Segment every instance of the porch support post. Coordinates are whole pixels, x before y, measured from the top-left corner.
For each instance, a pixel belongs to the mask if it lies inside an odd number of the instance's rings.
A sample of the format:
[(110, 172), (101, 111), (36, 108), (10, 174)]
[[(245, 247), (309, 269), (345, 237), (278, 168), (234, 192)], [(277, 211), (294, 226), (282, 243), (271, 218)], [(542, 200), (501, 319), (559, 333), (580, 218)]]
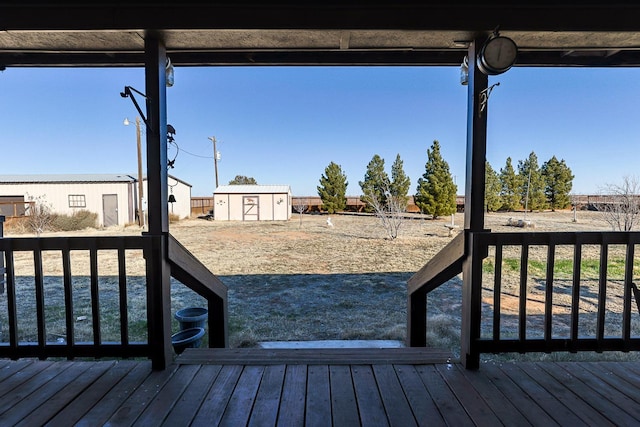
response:
[(147, 271), (149, 340), (152, 354), (152, 368), (158, 370), (164, 369), (173, 361), (173, 352), (171, 338), (170, 266), (168, 262), (168, 203), (167, 150), (166, 87), (166, 51), (163, 42), (156, 34), (149, 33), (145, 35), (145, 90), (147, 97), (147, 165), (148, 233), (154, 246), (147, 252), (152, 259), (146, 259), (151, 268)]
[(477, 37), (470, 45), (468, 51), (468, 63), (469, 67), (468, 86), (467, 144), (466, 153), (465, 206), (465, 249), (466, 255), (463, 265), (463, 286), (462, 305), (461, 356), (463, 365), (468, 369), (479, 369), (479, 353), (476, 349), (474, 343), (480, 336), (480, 315), (481, 303), (480, 296), (482, 274), (481, 267), (482, 259), (477, 247), (474, 237), (474, 232), (484, 231), (485, 166), (486, 156), (487, 102), (483, 108), (481, 99), (482, 91), (488, 89), (488, 76), (479, 71), (477, 64), (477, 55), (482, 45), (483, 41)]

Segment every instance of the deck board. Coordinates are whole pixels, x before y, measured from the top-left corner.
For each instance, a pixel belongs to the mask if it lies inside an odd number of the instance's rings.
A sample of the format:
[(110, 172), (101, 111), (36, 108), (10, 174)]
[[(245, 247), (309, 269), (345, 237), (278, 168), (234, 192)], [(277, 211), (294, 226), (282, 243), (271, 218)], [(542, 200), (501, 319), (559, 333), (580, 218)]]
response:
[[(260, 363), (213, 364), (175, 363), (164, 371), (152, 371), (149, 361), (0, 361), (0, 425), (90, 426), (99, 425), (221, 425), (284, 426), (327, 425), (331, 426), (372, 425), (378, 426), (443, 425), (640, 425), (640, 362), (543, 362), (483, 363), (478, 371), (468, 371), (455, 363), (424, 364), (406, 364), (403, 357), (383, 363), (346, 363), (341, 353), (336, 359), (323, 364), (314, 356), (312, 364)], [(357, 357), (360, 362), (368, 356), (365, 352)], [(258, 352), (253, 352), (253, 360), (259, 360)]]
[(272, 426), (276, 424), (284, 380), (286, 365), (270, 365), (265, 368), (262, 380), (259, 387), (255, 403), (251, 412), (251, 417), (249, 421), (249, 427)]
[(308, 367), (307, 382), (306, 404), (305, 423), (306, 426), (314, 427), (331, 426), (331, 419), (326, 415), (331, 413), (330, 385), (329, 376), (329, 370), (327, 365), (313, 365)]
[(307, 377), (308, 369), (307, 365), (296, 364), (287, 366), (285, 374), (285, 380), (282, 393), (280, 407), (280, 412), (278, 416), (278, 425), (285, 426), (297, 426), (304, 425), (305, 413), (305, 406), (307, 390)]
[(198, 367), (200, 368), (185, 391), (176, 403), (164, 423), (169, 426), (176, 427), (189, 426), (196, 413), (200, 407), (205, 397), (219, 373), (222, 367), (219, 365), (205, 365)]
[(457, 400), (453, 391), (447, 385), (444, 379), (438, 373), (435, 366), (427, 365), (421, 365), (416, 368), (418, 374), (428, 389), (437, 407), (448, 425), (464, 426), (473, 425), (473, 422), (462, 406)]
[(109, 369), (82, 392), (82, 399), (75, 399), (68, 404), (51, 419), (48, 424), (51, 427), (65, 426), (72, 425), (79, 421), (83, 414), (88, 413), (91, 408), (103, 399), (106, 394), (135, 367), (140, 365), (133, 361), (122, 361), (112, 364)]
[(333, 425), (337, 427), (349, 427), (360, 424), (359, 417), (351, 373), (351, 368), (347, 365), (333, 365), (329, 366), (331, 395), (331, 409)]
[(415, 366), (411, 365), (396, 365), (395, 369), (401, 383), (405, 396), (419, 426), (431, 426), (436, 427), (447, 426), (438, 408), (434, 402), (429, 391), (417, 373)]
[(376, 384), (374, 374), (371, 366), (365, 365), (356, 365), (352, 367), (352, 374), (361, 421), (363, 425), (377, 425), (382, 426), (389, 425), (381, 396)]
[[(105, 424), (107, 421), (119, 407), (125, 403), (128, 398), (145, 379), (150, 374), (151, 366), (150, 362), (140, 362), (129, 371), (112, 387), (108, 391), (101, 399), (84, 414), (80, 414), (76, 426), (79, 427), (90, 427)], [(64, 425), (64, 420), (62, 420), (60, 425)]]
[(192, 425), (218, 425), (224, 413), (225, 409), (237, 382), (242, 372), (243, 365), (229, 365), (222, 367), (196, 415)]
[(242, 426), (247, 425), (250, 415), (264, 371), (264, 366), (257, 366), (249, 365), (244, 368), (230, 399), (220, 423), (221, 426)]

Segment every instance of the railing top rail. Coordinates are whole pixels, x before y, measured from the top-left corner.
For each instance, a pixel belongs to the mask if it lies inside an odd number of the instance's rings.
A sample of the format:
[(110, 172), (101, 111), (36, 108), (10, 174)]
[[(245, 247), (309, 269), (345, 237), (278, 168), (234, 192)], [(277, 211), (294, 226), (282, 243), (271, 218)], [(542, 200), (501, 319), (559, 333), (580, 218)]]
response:
[(169, 234), (168, 239), (168, 254), (171, 271), (172, 276), (179, 280), (190, 288), (206, 298), (217, 297), (226, 300), (228, 287), (212, 273), (176, 239)]
[(558, 245), (597, 244), (640, 244), (640, 232), (602, 231), (581, 231), (579, 232), (479, 232), (473, 233), (475, 238), (478, 238), (481, 243), (492, 245), (520, 245), (524, 244), (531, 245), (547, 245), (551, 244)]
[(84, 236), (82, 237), (38, 237), (0, 238), (0, 250), (24, 251), (28, 251), (36, 249), (43, 250), (64, 250), (100, 249), (104, 250), (125, 248), (126, 249), (144, 249), (146, 244), (150, 241), (150, 236)]
[(408, 280), (407, 287), (408, 293), (411, 294), (419, 290), (423, 290), (429, 292), (441, 285), (462, 271), (462, 263), (465, 253), (465, 233), (460, 233)]

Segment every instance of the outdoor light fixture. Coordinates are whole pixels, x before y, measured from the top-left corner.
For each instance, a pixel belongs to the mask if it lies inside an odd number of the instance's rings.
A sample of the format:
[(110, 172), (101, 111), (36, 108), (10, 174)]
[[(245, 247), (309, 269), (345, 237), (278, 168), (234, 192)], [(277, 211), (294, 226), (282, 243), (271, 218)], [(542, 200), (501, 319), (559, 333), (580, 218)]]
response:
[(130, 86), (125, 86), (124, 91), (119, 93), (121, 97), (125, 98), (129, 97), (132, 101), (140, 116), (144, 122), (148, 129), (150, 128), (146, 118), (132, 92), (132, 91), (142, 96), (146, 99), (147, 98), (145, 94)]
[(174, 68), (168, 56), (166, 59), (165, 73), (166, 81), (166, 86), (171, 88), (174, 84)]
[(465, 55), (465, 56), (462, 63), (460, 67), (460, 84), (463, 85), (467, 85), (468, 83), (468, 76), (469, 72), (468, 63), (468, 56)]
[(168, 202), (171, 203), (175, 203), (176, 201), (176, 199), (174, 195), (172, 194), (170, 194), (168, 198)]
[(517, 46), (513, 40), (507, 37), (500, 36), (497, 28), (482, 47), (478, 55), (478, 69), (483, 73), (487, 75), (497, 75), (505, 72), (511, 68), (515, 63), (518, 52)]

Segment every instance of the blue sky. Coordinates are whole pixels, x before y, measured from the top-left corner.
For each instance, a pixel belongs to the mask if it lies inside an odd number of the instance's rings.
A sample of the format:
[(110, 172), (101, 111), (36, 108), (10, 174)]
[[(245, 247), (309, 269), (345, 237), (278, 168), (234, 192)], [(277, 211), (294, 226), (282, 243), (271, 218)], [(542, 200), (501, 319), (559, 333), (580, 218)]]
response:
[[(215, 181), (211, 136), (215, 136), (221, 157), (218, 166), (220, 184), (226, 184), (237, 175), (253, 176), (260, 184), (290, 184), (294, 195), (316, 195), (320, 177), (331, 160), (341, 165), (348, 178), (348, 195), (359, 195), (367, 164), (376, 153), (386, 160), (387, 172), (399, 152), (414, 193), (418, 179), (424, 172), (427, 150), (436, 139), (462, 194), (465, 166), (467, 88), (460, 85), (458, 67), (221, 67), (193, 68), (177, 67), (174, 86), (167, 89), (168, 122), (175, 127), (179, 150), (174, 169), (168, 171), (192, 185), (192, 196), (211, 196)], [(513, 68), (503, 75), (490, 77), (490, 84), (501, 82), (490, 95), (487, 158), (497, 172), (511, 156), (514, 166), (534, 151), (541, 165), (553, 156), (564, 159), (575, 175), (574, 192), (578, 194), (598, 194), (606, 184), (620, 183), (625, 175), (638, 175), (640, 127), (638, 100), (640, 96), (640, 70), (635, 69)], [(2, 128), (0, 158), (0, 174), (73, 173), (137, 173), (135, 126), (123, 126), (125, 116), (133, 121), (137, 113), (132, 102), (119, 96), (126, 84), (144, 92), (144, 73), (142, 69), (44, 69), (10, 68), (0, 74)], [(175, 148), (170, 148), (169, 157), (175, 156)]]

